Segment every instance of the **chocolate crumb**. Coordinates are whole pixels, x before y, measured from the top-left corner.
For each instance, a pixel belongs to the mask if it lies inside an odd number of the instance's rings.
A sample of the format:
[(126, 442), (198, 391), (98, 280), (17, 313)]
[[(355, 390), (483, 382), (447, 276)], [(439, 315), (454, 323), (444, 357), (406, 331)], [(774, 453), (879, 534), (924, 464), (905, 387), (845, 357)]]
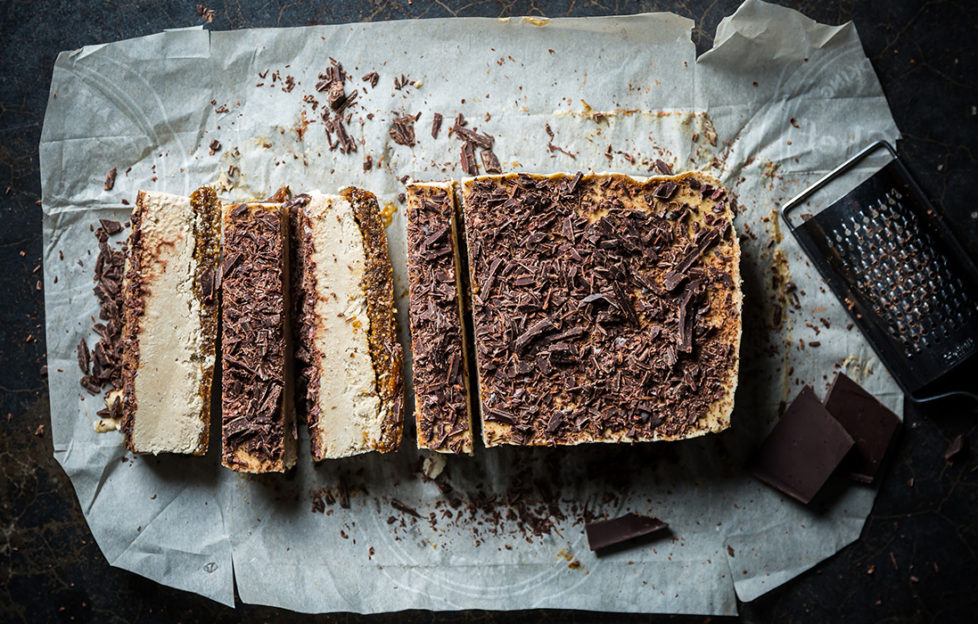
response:
[(672, 166), (671, 166), (660, 159), (656, 159), (654, 163), (654, 167), (661, 173), (665, 175), (673, 175), (673, 170)]
[(209, 155), (213, 155), (221, 149), (221, 144), (218, 139), (214, 139), (209, 145)]
[(376, 87), (379, 81), (379, 75), (375, 70), (366, 74), (362, 77), (362, 81), (369, 83), (371, 87)]
[(467, 175), (474, 176), (478, 174), (478, 171), (475, 159), (473, 143), (465, 142), (461, 148), (461, 165), (463, 170)]
[(82, 338), (76, 348), (77, 354), (77, 360), (80, 368), (83, 374), (87, 375), (89, 372), (91, 361), (90, 351), (84, 338)]
[(105, 180), (104, 185), (104, 190), (108, 191), (113, 190), (117, 175), (117, 168), (113, 167), (108, 173)]
[(431, 131), (431, 135), (433, 139), (437, 139), (441, 127), (443, 122), (443, 115), (437, 112), (433, 114), (433, 118)]
[(502, 173), (502, 171), (500, 163), (494, 152), (488, 149), (483, 149), (480, 153), (484, 168), (487, 173), (498, 174)]
[(391, 504), (394, 508), (417, 518), (422, 518), (422, 517), (415, 508), (409, 506), (402, 502), (397, 499), (391, 499)]

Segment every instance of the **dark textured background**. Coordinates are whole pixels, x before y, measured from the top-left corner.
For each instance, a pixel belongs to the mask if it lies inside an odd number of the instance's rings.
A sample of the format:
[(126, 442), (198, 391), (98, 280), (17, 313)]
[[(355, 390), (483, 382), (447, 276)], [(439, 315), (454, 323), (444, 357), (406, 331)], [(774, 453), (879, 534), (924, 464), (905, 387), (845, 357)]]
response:
[[(49, 433), (34, 433), (49, 422), (47, 386), (44, 378), (43, 301), (39, 287), (42, 240), (37, 149), (53, 63), (58, 52), (203, 22), (192, 1), (115, 0), (105, 2), (4, 0), (0, 4), (0, 244), (0, 401), (0, 480), (0, 621), (142, 622), (271, 620), (343, 622), (368, 621), (446, 622), (458, 620), (460, 614), (417, 612), (362, 618), (347, 613), (305, 618), (270, 608), (240, 605), (233, 610), (109, 566), (91, 537), (68, 479), (54, 460)], [(978, 527), (978, 454), (968, 451), (948, 465), (943, 451), (957, 434), (964, 434), (971, 448), (978, 448), (975, 406), (946, 404), (925, 413), (909, 408), (900, 448), (860, 540), (806, 574), (754, 602), (741, 605), (742, 620), (753, 622), (899, 621), (940, 622), (975, 621), (978, 611)], [(947, 215), (974, 256), (978, 257), (978, 207), (972, 187), (978, 176), (978, 4), (974, 0), (910, 2), (786, 0), (787, 4), (822, 22), (835, 24), (854, 19), (904, 137), (900, 150), (928, 195)], [(672, 2), (496, 1), (483, 0), (286, 2), (241, 0), (212, 3), (214, 29), (299, 25), (424, 17), (521, 15), (576, 16), (670, 10), (697, 20), (694, 36), (700, 52), (710, 47), (717, 22), (736, 8), (738, 0), (689, 0)], [(512, 613), (465, 612), (466, 622), (606, 621), (609, 615), (563, 611), (533, 611)], [(710, 617), (614, 616), (621, 622), (706, 621)]]

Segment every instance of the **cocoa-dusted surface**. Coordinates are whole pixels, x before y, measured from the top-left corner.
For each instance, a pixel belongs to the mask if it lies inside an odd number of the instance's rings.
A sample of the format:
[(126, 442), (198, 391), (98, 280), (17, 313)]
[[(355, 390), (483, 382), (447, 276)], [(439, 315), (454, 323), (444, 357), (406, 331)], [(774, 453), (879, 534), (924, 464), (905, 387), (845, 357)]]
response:
[(351, 203), (356, 220), (360, 229), (366, 254), (366, 268), (363, 287), (367, 303), (367, 313), (370, 323), (368, 338), (371, 356), (376, 376), (376, 389), (382, 405), (388, 407), (388, 417), (381, 427), (381, 437), (375, 450), (385, 452), (396, 450), (400, 443), (403, 429), (403, 382), (401, 374), (403, 351), (397, 339), (397, 315), (394, 299), (394, 284), (386, 234), (377, 199), (371, 192), (349, 186), (340, 193)]
[(739, 250), (731, 223), (731, 198), (707, 176), (690, 175), (639, 182), (625, 176), (576, 174), (545, 177), (514, 175), (465, 181), (463, 206), (469, 254), (476, 353), (486, 444), (552, 445), (596, 441), (633, 441), (682, 438), (709, 429), (701, 420), (729, 417), (729, 413), (718, 416), (716, 406), (730, 401), (735, 383), (740, 333)]
[[(241, 470), (281, 470), (285, 469), (287, 437), (295, 438), (294, 423), (288, 422), (286, 411), (289, 386), (286, 374), (286, 275), (287, 235), (279, 208), (259, 205), (238, 204), (225, 208), (222, 270), (222, 367), (222, 461), (228, 467)], [(258, 466), (242, 460), (241, 451), (258, 462)]]
[(407, 249), (410, 296), (410, 315), (417, 438), (419, 448), (457, 453), (471, 453), (472, 443), (464, 375), (466, 371), (463, 350), (464, 330), (459, 307), (453, 227), (455, 200), (453, 185), (435, 186), (410, 183), (407, 187)]
[[(52, 63), (57, 52), (203, 22), (193, 3), (164, 0), (158, 4), (49, 2), (10, 4), (5, 80), (0, 82), (6, 145), (11, 157), (0, 161), (5, 180), (0, 197), (3, 214), (0, 290), (8, 294), (2, 350), (6, 363), (0, 422), (4, 428), (0, 466), (7, 479), (0, 495), (10, 548), (0, 589), (0, 620), (94, 621), (109, 613), (117, 622), (230, 622), (288, 620), (305, 623), (402, 622), (406, 624), (475, 621), (490, 624), (540, 622), (600, 623), (610, 621), (637, 623), (803, 622), (960, 621), (971, 617), (977, 600), (971, 576), (978, 544), (973, 528), (978, 509), (978, 477), (973, 450), (948, 467), (942, 457), (950, 441), (965, 431), (969, 449), (978, 448), (978, 435), (971, 406), (907, 407), (907, 426), (860, 540), (782, 587), (740, 607), (741, 618), (586, 612), (560, 610), (433, 612), (417, 610), (376, 616), (345, 614), (306, 615), (240, 602), (234, 610), (192, 593), (168, 587), (109, 565), (93, 540), (71, 484), (51, 454), (51, 436), (33, 436), (38, 424), (50, 422), (44, 371), (43, 292), (36, 289), (34, 268), (42, 262), (40, 187), (37, 152)], [(970, 76), (978, 70), (972, 50), (978, 6), (968, 3), (925, 5), (921, 0), (890, 4), (883, 13), (876, 4), (782, 0), (817, 20), (838, 25), (853, 19), (904, 137), (900, 148), (926, 193), (948, 214), (963, 242), (978, 254), (978, 221), (972, 220), (973, 202), (967, 189), (978, 175), (978, 162), (963, 155), (976, 152), (978, 134), (960, 131), (969, 122), (974, 98)], [(480, 0), (462, 3), (384, 1), (371, 5), (343, 0), (327, 4), (291, 4), (280, 7), (253, 0), (242, 0), (234, 5), (212, 4), (214, 20), (203, 27), (216, 30), (396, 19), (462, 16), (501, 17), (540, 12), (548, 16), (613, 14), (630, 8), (606, 4), (543, 2), (502, 4)], [(710, 47), (717, 22), (737, 9), (738, 0), (643, 3), (640, 10), (670, 10), (697, 21), (692, 34), (700, 53)], [(102, 187), (105, 171), (94, 172), (92, 184)], [(85, 270), (90, 272), (96, 250), (85, 260)], [(921, 106), (921, 94), (940, 93)]]

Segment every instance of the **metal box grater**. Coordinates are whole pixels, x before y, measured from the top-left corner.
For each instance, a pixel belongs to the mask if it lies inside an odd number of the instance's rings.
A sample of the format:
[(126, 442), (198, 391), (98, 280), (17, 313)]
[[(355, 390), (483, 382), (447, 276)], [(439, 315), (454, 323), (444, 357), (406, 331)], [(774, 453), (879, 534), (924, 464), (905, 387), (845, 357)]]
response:
[[(896, 381), (912, 400), (920, 402), (957, 394), (978, 398), (978, 271), (887, 142), (879, 141), (863, 150), (783, 206), (780, 213), (788, 227)], [(791, 219), (818, 193), (872, 155), (886, 151), (892, 158), (885, 166), (841, 198), (815, 214), (803, 214), (800, 223)]]

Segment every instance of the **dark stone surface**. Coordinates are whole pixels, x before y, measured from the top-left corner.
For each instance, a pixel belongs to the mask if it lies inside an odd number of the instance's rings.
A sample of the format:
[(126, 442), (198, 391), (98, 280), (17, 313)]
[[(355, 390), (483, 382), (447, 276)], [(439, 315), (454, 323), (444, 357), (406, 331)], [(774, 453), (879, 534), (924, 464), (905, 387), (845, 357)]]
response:
[[(90, 536), (69, 481), (53, 459), (49, 432), (34, 436), (39, 425), (50, 423), (46, 383), (41, 374), (44, 357), (42, 293), (37, 289), (41, 251), (41, 214), (37, 148), (53, 62), (59, 51), (201, 23), (194, 2), (169, 0), (100, 2), (6, 0), (0, 7), (0, 210), (0, 361), (4, 362), (0, 385), (0, 476), (0, 621), (146, 622), (271, 620), (349, 622), (362, 620), (348, 613), (307, 618), (264, 607), (241, 606), (233, 610), (109, 566)], [(872, 514), (859, 541), (804, 575), (740, 609), (745, 622), (973, 621), (978, 597), (973, 587), (978, 563), (978, 456), (970, 450), (947, 465), (943, 451), (957, 434), (964, 433), (969, 450), (978, 448), (975, 406), (951, 403), (923, 412), (908, 408), (905, 432)], [(973, 254), (978, 255), (978, 203), (968, 191), (978, 177), (978, 45), (978, 5), (968, 0), (888, 2), (792, 0), (785, 2), (819, 21), (835, 24), (854, 19), (904, 136), (901, 151), (926, 192), (945, 212)], [(709, 47), (717, 23), (737, 6), (736, 0), (693, 0), (645, 2), (546, 0), (527, 2), (477, 0), (336, 2), (312, 3), (227, 0), (214, 4), (214, 29), (448, 16), (585, 15), (671, 10), (698, 21), (694, 36), (701, 51)], [(608, 615), (563, 611), (509, 613), (465, 612), (467, 622), (593, 622), (609, 620)], [(458, 620), (459, 614), (411, 613), (363, 618), (370, 621), (446, 622)], [(703, 617), (619, 616), (615, 622), (706, 621)]]

